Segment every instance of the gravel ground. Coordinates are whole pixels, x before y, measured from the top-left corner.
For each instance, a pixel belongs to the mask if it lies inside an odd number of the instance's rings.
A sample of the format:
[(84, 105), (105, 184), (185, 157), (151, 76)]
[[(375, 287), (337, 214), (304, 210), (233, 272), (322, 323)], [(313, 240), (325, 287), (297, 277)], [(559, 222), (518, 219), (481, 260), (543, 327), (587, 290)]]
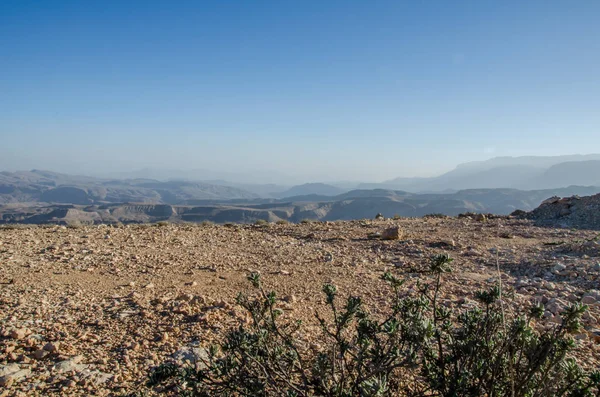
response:
[[(414, 282), (427, 277), (423, 272), (432, 253), (448, 252), (454, 259), (452, 273), (446, 276), (443, 289), (444, 304), (461, 308), (472, 304), (475, 291), (493, 285), (501, 277), (504, 288), (516, 291), (511, 305), (522, 307), (537, 301), (547, 304), (543, 326), (560, 321), (556, 315), (567, 304), (581, 300), (591, 306), (584, 320), (585, 330), (576, 336), (579, 362), (590, 368), (600, 365), (600, 254), (599, 231), (535, 227), (530, 221), (502, 218), (479, 221), (468, 218), (431, 218), (254, 226), (150, 225), (67, 227), (22, 227), (0, 231), (0, 396), (43, 395), (120, 395), (135, 389), (144, 380), (150, 368), (193, 344), (208, 344), (232, 326), (248, 320), (233, 302), (238, 292), (248, 290), (247, 272), (260, 271), (267, 287), (275, 289), (283, 299), (284, 317), (305, 320), (306, 339), (318, 336), (313, 314), (323, 308), (322, 283), (335, 283), (342, 294), (362, 295), (375, 312), (384, 308), (390, 294), (378, 277), (387, 269)], [(393, 226), (400, 227), (400, 239), (389, 241), (371, 238)]]

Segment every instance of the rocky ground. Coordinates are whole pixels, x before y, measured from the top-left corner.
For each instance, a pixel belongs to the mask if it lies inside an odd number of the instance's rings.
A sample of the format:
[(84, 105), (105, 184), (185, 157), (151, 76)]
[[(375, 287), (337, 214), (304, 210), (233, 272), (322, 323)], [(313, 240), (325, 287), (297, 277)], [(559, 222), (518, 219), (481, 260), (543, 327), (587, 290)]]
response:
[[(323, 308), (322, 283), (334, 282), (342, 294), (362, 295), (375, 311), (384, 309), (390, 293), (378, 278), (387, 269), (414, 282), (427, 277), (423, 272), (432, 253), (448, 252), (454, 259), (452, 273), (446, 276), (443, 291), (445, 304), (459, 308), (473, 305), (473, 292), (501, 281), (505, 289), (515, 291), (511, 305), (522, 307), (536, 301), (546, 304), (545, 325), (560, 321), (557, 315), (567, 303), (581, 301), (591, 306), (584, 319), (585, 330), (576, 336), (579, 362), (591, 368), (600, 366), (600, 254), (599, 231), (558, 229), (534, 226), (531, 221), (503, 218), (478, 220), (466, 217), (231, 226), (199, 225), (52, 227), (0, 228), (0, 396), (39, 395), (121, 395), (136, 389), (151, 367), (170, 357), (182, 357), (190, 346), (207, 344), (227, 328), (247, 319), (234, 303), (236, 294), (249, 288), (245, 275), (251, 271), (260, 271), (267, 286), (278, 291), (287, 318), (305, 318), (306, 339), (318, 334), (312, 313)], [(399, 240), (379, 240), (378, 235), (393, 226), (400, 226)]]
[(596, 230), (600, 230), (600, 194), (582, 197), (576, 196), (562, 198), (557, 196), (547, 199), (537, 208), (527, 213), (521, 211), (519, 215), (525, 218), (533, 220), (539, 225), (546, 226), (575, 227)]

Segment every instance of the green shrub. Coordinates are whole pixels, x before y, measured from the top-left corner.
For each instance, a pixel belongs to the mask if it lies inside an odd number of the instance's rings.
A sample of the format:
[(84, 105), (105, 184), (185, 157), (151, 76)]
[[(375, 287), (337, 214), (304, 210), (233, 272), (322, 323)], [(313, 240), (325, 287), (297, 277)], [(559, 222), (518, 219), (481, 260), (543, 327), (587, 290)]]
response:
[(155, 226), (160, 227), (166, 227), (170, 225), (171, 224), (167, 221), (159, 221), (155, 223)]
[(290, 223), (286, 220), (282, 219), (279, 220), (278, 221), (277, 219), (276, 224), (281, 225), (285, 225)]
[(451, 259), (445, 254), (432, 258), (428, 283), (417, 285), (417, 293), (406, 295), (402, 288), (404, 281), (386, 272), (382, 278), (390, 287), (393, 301), (383, 319), (370, 314), (359, 297), (350, 296), (343, 305), (338, 304), (336, 287), (327, 283), (323, 288), (331, 320), (316, 315), (323, 334), (317, 351), (312, 351), (295, 337), (302, 323), (281, 320), (276, 294), (263, 288), (259, 274), (253, 273), (248, 278), (258, 293), (252, 296), (240, 294), (236, 300), (249, 314), (252, 320), (249, 325), (230, 330), (219, 345), (211, 346), (202, 366), (193, 368), (169, 363), (159, 366), (151, 372), (148, 387), (162, 385), (176, 395), (201, 396), (324, 396), (332, 397), (374, 396), (512, 396), (520, 397), (533, 396), (592, 396), (600, 391), (600, 373), (587, 374), (568, 356), (575, 346), (569, 334), (579, 329), (581, 316), (587, 307), (575, 304), (562, 313), (563, 323), (539, 332), (534, 327), (535, 319), (542, 317), (543, 308), (536, 306), (527, 313), (511, 314), (502, 305), (502, 292), (499, 286), (475, 294), (480, 306), (456, 313), (439, 304), (439, 295), (443, 274), (449, 271)]
[(200, 223), (201, 226), (210, 226), (214, 225), (214, 222), (213, 222), (209, 220), (205, 220)]
[(440, 213), (431, 213), (423, 216), (423, 218), (434, 218), (443, 219), (448, 218), (448, 216), (444, 214)]
[(259, 219), (255, 221), (254, 224), (258, 226), (263, 226), (268, 225), (268, 221), (263, 219)]

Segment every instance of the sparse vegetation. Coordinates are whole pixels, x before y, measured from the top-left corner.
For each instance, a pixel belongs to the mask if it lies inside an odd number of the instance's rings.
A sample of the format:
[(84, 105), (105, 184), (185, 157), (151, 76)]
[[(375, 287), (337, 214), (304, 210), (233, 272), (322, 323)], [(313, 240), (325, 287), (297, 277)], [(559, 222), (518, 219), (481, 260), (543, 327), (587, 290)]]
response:
[(303, 224), (309, 224), (315, 222), (314, 220), (308, 219), (302, 219), (300, 223)]
[(280, 219), (276, 221), (276, 224), (281, 225), (285, 225), (289, 223), (288, 221), (283, 219)]
[(252, 323), (229, 331), (219, 345), (212, 346), (199, 369), (168, 363), (155, 368), (150, 375), (148, 386), (167, 385), (172, 394), (194, 396), (437, 396), (541, 396), (591, 396), (600, 394), (600, 373), (585, 373), (569, 355), (575, 346), (570, 334), (580, 329), (580, 319), (587, 307), (578, 304), (572, 305), (562, 312), (562, 324), (539, 330), (534, 326), (545, 310), (540, 306), (535, 306), (527, 313), (511, 313), (505, 306), (500, 285), (475, 294), (479, 306), (455, 313), (439, 302), (444, 273), (450, 271), (451, 258), (443, 254), (432, 257), (427, 283), (418, 283), (412, 295), (403, 289), (404, 281), (387, 272), (381, 277), (390, 287), (393, 300), (383, 318), (372, 315), (359, 297), (349, 296), (342, 307), (337, 302), (338, 291), (334, 285), (327, 284), (322, 288), (330, 314), (328, 319), (316, 313), (322, 332), (322, 345), (314, 351), (307, 348), (297, 337), (301, 323), (280, 319), (282, 312), (275, 292), (265, 290), (257, 273), (250, 274), (248, 278), (258, 293), (251, 296), (240, 294), (236, 300), (249, 314)]
[(256, 220), (254, 224), (258, 226), (266, 226), (268, 225), (268, 221), (263, 219), (260, 219)]
[(166, 227), (170, 225), (171, 224), (167, 221), (160, 221), (155, 223), (155, 226), (160, 227)]
[(200, 223), (201, 226), (210, 226), (214, 225), (214, 222), (213, 222), (209, 220), (205, 220)]
[(440, 213), (430, 213), (432, 214), (428, 214), (424, 215), (424, 218), (432, 218), (441, 219), (448, 218), (448, 216), (444, 214)]

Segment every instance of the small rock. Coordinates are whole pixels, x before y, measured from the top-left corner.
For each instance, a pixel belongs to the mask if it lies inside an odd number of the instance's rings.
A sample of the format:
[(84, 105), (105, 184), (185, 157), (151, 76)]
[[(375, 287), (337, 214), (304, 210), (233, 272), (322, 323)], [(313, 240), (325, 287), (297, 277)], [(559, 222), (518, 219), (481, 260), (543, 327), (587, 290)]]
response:
[(390, 227), (392, 228), (385, 229), (382, 233), (381, 238), (385, 240), (396, 240), (400, 239), (401, 235), (400, 228), (398, 227)]
[(552, 270), (553, 273), (559, 273), (563, 271), (567, 268), (566, 265), (562, 264), (558, 263), (560, 264), (555, 265), (553, 269)]
[(487, 220), (487, 218), (485, 214), (477, 214), (474, 216), (474, 220), (481, 222), (486, 222)]
[(194, 364), (198, 370), (206, 367), (203, 361), (208, 361), (209, 357), (208, 351), (203, 347), (191, 345), (192, 346), (187, 346), (180, 349), (171, 356), (173, 360), (177, 363), (181, 365), (185, 365)]
[(60, 342), (49, 342), (44, 345), (43, 350), (47, 351), (51, 353), (56, 352), (59, 350)]
[(293, 295), (289, 295), (283, 298), (284, 303), (285, 302), (290, 303), (295, 303), (297, 300), (297, 298)]
[(14, 364), (10, 364), (5, 366), (0, 367), (0, 386), (8, 388), (12, 386), (14, 382), (17, 382), (27, 377), (31, 374), (31, 370), (28, 368), (21, 369), (18, 365)]
[(11, 338), (20, 340), (25, 338), (26, 337), (28, 333), (26, 328), (19, 328), (21, 329), (16, 329), (11, 331), (10, 336)]
[(88, 367), (84, 364), (80, 364), (84, 356), (78, 355), (62, 361), (61, 361), (54, 365), (54, 369), (60, 372), (64, 372), (78, 370), (82, 370)]

